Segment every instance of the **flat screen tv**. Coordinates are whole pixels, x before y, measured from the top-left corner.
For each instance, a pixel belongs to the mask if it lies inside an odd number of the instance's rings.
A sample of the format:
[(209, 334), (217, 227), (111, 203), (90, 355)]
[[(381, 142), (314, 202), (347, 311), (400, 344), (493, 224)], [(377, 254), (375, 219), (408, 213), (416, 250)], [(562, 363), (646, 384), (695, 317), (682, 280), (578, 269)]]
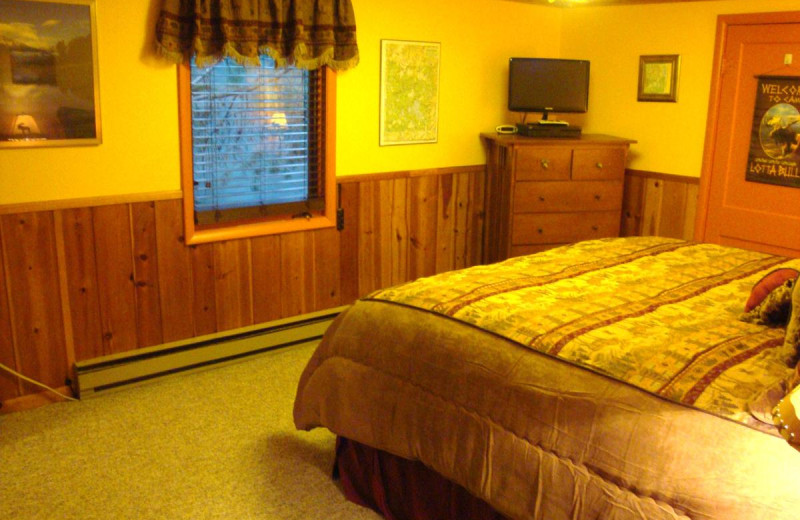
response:
[(590, 67), (589, 60), (539, 58), (509, 58), (509, 71), (508, 110), (516, 112), (541, 112), (545, 121), (549, 112), (570, 113), (582, 113), (588, 110), (589, 73)]

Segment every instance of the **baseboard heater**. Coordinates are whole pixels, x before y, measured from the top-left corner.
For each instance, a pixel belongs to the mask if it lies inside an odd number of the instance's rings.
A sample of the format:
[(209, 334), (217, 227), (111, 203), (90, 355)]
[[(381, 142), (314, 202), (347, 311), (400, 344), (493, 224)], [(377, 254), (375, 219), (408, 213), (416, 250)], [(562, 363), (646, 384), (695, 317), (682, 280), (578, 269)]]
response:
[(132, 386), (170, 375), (202, 370), (241, 360), (246, 357), (282, 348), (319, 340), (335, 317), (348, 307), (344, 306), (262, 324), (140, 349), (129, 352), (101, 357), (75, 363), (74, 367), (73, 390), (76, 396), (81, 399), (98, 395), (108, 391)]

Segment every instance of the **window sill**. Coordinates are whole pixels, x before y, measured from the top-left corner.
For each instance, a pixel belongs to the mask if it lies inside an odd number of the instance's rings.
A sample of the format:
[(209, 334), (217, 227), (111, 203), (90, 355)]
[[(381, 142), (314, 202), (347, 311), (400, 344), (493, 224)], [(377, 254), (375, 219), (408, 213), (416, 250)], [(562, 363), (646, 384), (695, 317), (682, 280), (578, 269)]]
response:
[(246, 224), (199, 230), (187, 230), (186, 244), (190, 245), (261, 236), (329, 228), (336, 226), (336, 221), (326, 216), (316, 216), (307, 219), (303, 218)]

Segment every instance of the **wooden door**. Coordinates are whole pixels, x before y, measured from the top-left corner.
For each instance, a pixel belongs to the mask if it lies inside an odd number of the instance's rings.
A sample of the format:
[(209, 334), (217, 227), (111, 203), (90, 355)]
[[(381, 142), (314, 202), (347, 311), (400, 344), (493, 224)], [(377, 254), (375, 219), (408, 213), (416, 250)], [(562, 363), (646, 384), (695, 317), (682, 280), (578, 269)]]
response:
[[(796, 76), (800, 82), (800, 12), (719, 16), (711, 96), (695, 236), (698, 240), (800, 257), (800, 188), (746, 180), (758, 83), (756, 76)], [(800, 148), (786, 161), (800, 163)], [(800, 109), (800, 93), (792, 104)]]

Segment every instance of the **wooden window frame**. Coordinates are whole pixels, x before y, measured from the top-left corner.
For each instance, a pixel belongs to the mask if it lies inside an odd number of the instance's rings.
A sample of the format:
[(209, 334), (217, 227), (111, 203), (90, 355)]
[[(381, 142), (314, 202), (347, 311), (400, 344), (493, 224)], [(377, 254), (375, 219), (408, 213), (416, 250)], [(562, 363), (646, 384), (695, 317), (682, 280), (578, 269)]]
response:
[(321, 213), (305, 218), (283, 218), (244, 223), (232, 223), (199, 230), (195, 224), (194, 213), (192, 112), (191, 103), (191, 70), (189, 64), (179, 64), (178, 69), (178, 94), (181, 172), (181, 182), (183, 197), (183, 212), (185, 241), (188, 245), (292, 232), (305, 231), (332, 227), (336, 226), (335, 130), (336, 112), (336, 76), (332, 69), (324, 66), (325, 82), (325, 91), (322, 97), (325, 104), (325, 121), (323, 153), (324, 174), (321, 179), (324, 184), (325, 205)]

